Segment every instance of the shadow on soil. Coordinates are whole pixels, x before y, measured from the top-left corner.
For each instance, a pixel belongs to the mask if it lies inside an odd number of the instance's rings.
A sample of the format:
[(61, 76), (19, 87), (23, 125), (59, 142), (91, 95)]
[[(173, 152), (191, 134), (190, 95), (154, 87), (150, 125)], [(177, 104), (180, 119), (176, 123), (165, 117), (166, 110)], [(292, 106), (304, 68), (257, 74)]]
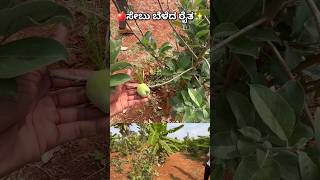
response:
[(190, 180), (198, 180), (196, 178), (191, 175), (187, 172), (182, 169), (182, 168), (175, 166), (174, 165), (175, 168), (185, 175), (189, 177), (187, 178), (190, 178)]

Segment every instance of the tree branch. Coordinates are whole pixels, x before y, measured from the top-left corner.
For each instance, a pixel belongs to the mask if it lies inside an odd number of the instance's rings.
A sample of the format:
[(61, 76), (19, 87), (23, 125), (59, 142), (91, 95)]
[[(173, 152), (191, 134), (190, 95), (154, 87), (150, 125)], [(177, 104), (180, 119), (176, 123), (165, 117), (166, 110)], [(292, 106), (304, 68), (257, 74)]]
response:
[[(276, 55), (278, 59), (278, 60), (282, 66), (283, 68), (286, 72), (290, 80), (295, 80), (295, 78), (286, 62), (283, 58), (280, 53), (277, 49), (272, 42), (268, 41), (268, 45), (269, 44)], [(308, 106), (307, 102), (305, 100), (304, 105), (304, 110), (306, 114), (308, 119), (313, 126), (314, 126), (314, 123), (312, 115), (309, 107)]]
[(260, 19), (245, 27), (236, 33), (235, 33), (219, 43), (213, 46), (213, 51), (214, 51), (225, 46), (227, 44), (234, 40), (240, 36), (251, 30), (256, 27), (262, 24), (268, 20), (268, 18), (267, 17), (264, 17), (260, 18)]
[(315, 4), (314, 0), (306, 0), (307, 3), (315, 18), (316, 22), (319, 35), (320, 35), (320, 12), (317, 7), (316, 2)]
[[(169, 24), (178, 37), (179, 37), (188, 49), (197, 60), (198, 58), (197, 56), (191, 48), (184, 40), (179, 34), (172, 24), (171, 21), (168, 21)], [(164, 11), (161, 4), (160, 0), (157, 0), (158, 3), (162, 12), (164, 13)]]
[(171, 79), (162, 83), (150, 86), (148, 87), (153, 88), (167, 84), (178, 78), (184, 74), (188, 72), (194, 68), (192, 67), (184, 71), (178, 75)]

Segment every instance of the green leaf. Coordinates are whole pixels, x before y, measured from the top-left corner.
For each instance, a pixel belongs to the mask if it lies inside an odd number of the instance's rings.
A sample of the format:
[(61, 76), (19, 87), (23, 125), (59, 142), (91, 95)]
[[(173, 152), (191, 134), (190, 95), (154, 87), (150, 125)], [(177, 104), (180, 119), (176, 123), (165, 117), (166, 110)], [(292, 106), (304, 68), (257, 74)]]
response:
[(126, 62), (117, 62), (113, 64), (111, 64), (111, 73), (113, 73), (120, 70), (131, 68), (132, 66), (130, 63)]
[(234, 179), (235, 180), (242, 180), (246, 179), (250, 180), (254, 172), (256, 172), (259, 168), (258, 164), (257, 163), (256, 158), (254, 156), (250, 156), (248, 157), (243, 157), (235, 172)]
[(207, 30), (202, 30), (198, 32), (197, 33), (195, 37), (199, 39), (203, 37), (208, 35), (210, 31), (209, 29), (205, 29)]
[(239, 30), (237, 26), (233, 23), (222, 23), (218, 25), (215, 28), (213, 33), (214, 39), (219, 38), (224, 38), (229, 36), (235, 33)]
[(279, 166), (272, 160), (267, 160), (267, 161), (264, 166), (257, 171), (252, 177), (251, 180), (279, 180), (281, 179), (280, 174)]
[(214, 1), (214, 7), (216, 8), (218, 19), (223, 22), (236, 22), (238, 21), (250, 12), (255, 6), (257, 2), (260, 2), (257, 0), (235, 0), (237, 1), (231, 0), (217, 0), (219, 1)]
[(256, 61), (253, 57), (247, 56), (240, 56), (239, 54), (240, 63), (241, 65), (245, 70), (249, 76), (251, 80), (251, 82), (255, 83), (257, 80), (257, 70)]
[(200, 107), (202, 103), (202, 99), (201, 95), (197, 92), (197, 90), (189, 88), (188, 89), (188, 93), (193, 102), (199, 107)]
[(172, 47), (169, 42), (165, 42), (167, 43), (163, 43), (161, 47), (159, 49), (159, 53), (162, 54), (166, 52), (168, 50), (172, 48)]
[(110, 87), (118, 86), (119, 85), (131, 80), (131, 77), (127, 74), (120, 73), (118, 74), (111, 75), (110, 80)]
[(183, 53), (179, 55), (177, 65), (179, 70), (184, 70), (190, 67), (192, 63), (191, 58), (191, 56), (187, 54)]
[(230, 130), (236, 128), (237, 124), (236, 119), (233, 114), (232, 109), (231, 111), (230, 105), (227, 99), (224, 95), (217, 95), (215, 99), (215, 103), (220, 106), (216, 106), (215, 117), (215, 129), (217, 132), (221, 132)]
[(302, 86), (298, 81), (294, 80), (291, 80), (287, 82), (280, 88), (278, 92), (289, 104), (297, 114), (303, 113), (302, 112), (305, 101), (305, 94), (304, 90)]
[(112, 64), (116, 62), (117, 60), (117, 58), (121, 50), (121, 40), (113, 40), (111, 37), (110, 39), (110, 64)]
[(173, 153), (172, 149), (168, 146), (169, 145), (164, 142), (165, 141), (159, 140), (159, 142), (162, 148), (164, 148), (167, 154), (169, 154)]
[(296, 154), (288, 151), (280, 151), (274, 158), (277, 163), (278, 163), (280, 167), (281, 177), (284, 180), (300, 180), (299, 168), (298, 157)]
[(221, 159), (232, 159), (238, 156), (239, 155), (237, 151), (236, 142), (237, 141), (233, 138), (232, 137), (230, 132), (219, 132), (221, 133), (217, 133), (213, 136), (212, 145), (213, 152), (215, 157)]
[(298, 66), (302, 61), (303, 63), (303, 59), (301, 54), (291, 47), (286, 44), (285, 59), (290, 69), (292, 70)]
[(68, 58), (68, 54), (66, 50), (62, 44), (55, 40), (46, 38), (27, 38), (8, 43), (0, 46), (0, 78), (13, 78), (17, 76), (21, 75), (36, 69), (39, 69), (44, 66), (51, 64), (60, 60), (65, 60)]
[(316, 110), (315, 115), (315, 121), (314, 125), (315, 133), (315, 138), (318, 150), (319, 152), (320, 148), (320, 108), (319, 106)]
[(244, 126), (253, 124), (253, 123), (255, 119), (255, 110), (253, 106), (250, 102), (248, 98), (242, 94), (234, 91), (229, 91), (226, 96), (230, 105), (232, 111), (237, 120), (238, 127), (244, 127)]
[(299, 165), (301, 177), (302, 180), (319, 180), (320, 178), (319, 168), (317, 166), (310, 158), (305, 152), (298, 152)]
[(173, 133), (179, 130), (185, 126), (183, 124), (179, 126), (168, 130), (167, 132), (168, 134)]
[(16, 97), (17, 93), (17, 87), (16, 80), (14, 79), (0, 79), (0, 97), (8, 97), (8, 96), (12, 97)]
[(249, 139), (256, 141), (260, 141), (261, 139), (261, 135), (260, 131), (253, 127), (244, 127), (239, 130), (242, 134), (244, 136)]
[(305, 22), (310, 18), (311, 14), (311, 13), (307, 4), (305, 1), (303, 1), (297, 5), (295, 10), (295, 14), (292, 20), (293, 24), (292, 25), (292, 29), (293, 27), (292, 33), (293, 35), (296, 34), (300, 33), (303, 29)]
[(258, 41), (267, 42), (267, 41), (280, 42), (280, 40), (278, 36), (276, 34), (272, 29), (267, 29), (257, 28), (252, 30), (247, 33), (246, 32), (246, 37), (254, 41)]
[(290, 106), (281, 96), (276, 93), (272, 92), (269, 88), (259, 85), (250, 85), (250, 93), (251, 99), (257, 111), (261, 118), (264, 122), (271, 130), (273, 132), (282, 140), (287, 141), (293, 132), (296, 119), (294, 111)]
[(228, 46), (233, 53), (238, 54), (251, 56), (255, 58), (258, 56), (259, 51), (258, 47), (256, 43), (244, 37), (242, 37), (235, 39), (235, 40), (228, 44)]
[(158, 141), (159, 137), (159, 133), (151, 128), (150, 130), (151, 132), (149, 135), (148, 139), (148, 143), (149, 145), (153, 145)]
[(224, 174), (226, 172), (223, 167), (222, 165), (218, 164), (216, 164), (214, 169), (213, 167), (213, 169), (212, 175), (215, 179), (216, 180), (223, 180)]
[(9, 8), (0, 10), (0, 20), (1, 24), (0, 29), (0, 35), (8, 36), (13, 34), (23, 29), (28, 27), (52, 24), (63, 22), (63, 23), (70, 24), (73, 18), (71, 12), (66, 8), (52, 1), (48, 0), (33, 0), (21, 3), (20, 3), (12, 8)]
[(239, 152), (242, 156), (247, 156), (251, 154), (255, 153), (257, 147), (256, 143), (250, 142), (246, 140), (241, 140), (241, 139), (237, 141), (237, 148)]
[(279, 167), (274, 161), (270, 159), (266, 159), (264, 165), (261, 167), (258, 166), (257, 160), (255, 156), (251, 156), (247, 157), (243, 157), (235, 173), (234, 180), (245, 180), (243, 179), (250, 180), (280, 180), (280, 176)]
[(295, 128), (291, 136), (290, 135), (289, 143), (290, 145), (294, 145), (300, 141), (302, 137), (303, 138), (308, 139), (312, 139), (314, 134), (313, 131), (313, 129), (307, 125), (306, 125), (300, 121), (302, 120), (298, 121), (297, 122)]

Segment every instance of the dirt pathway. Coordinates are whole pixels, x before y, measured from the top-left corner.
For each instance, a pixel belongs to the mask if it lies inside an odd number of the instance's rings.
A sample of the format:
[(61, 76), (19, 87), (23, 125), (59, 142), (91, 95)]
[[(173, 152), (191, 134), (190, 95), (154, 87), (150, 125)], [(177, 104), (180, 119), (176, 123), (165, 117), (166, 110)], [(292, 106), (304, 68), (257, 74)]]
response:
[[(155, 167), (156, 170), (159, 174), (159, 176), (154, 178), (154, 180), (201, 180), (203, 179), (204, 167), (202, 164), (203, 159), (195, 159), (182, 153), (175, 153), (169, 157), (164, 165), (160, 167)], [(128, 164), (124, 164), (122, 168), (122, 172), (121, 173), (117, 172), (115, 167), (110, 166), (111, 172), (111, 180), (128, 180), (127, 176), (130, 171), (130, 167)], [(115, 157), (113, 153), (110, 158)]]
[(181, 153), (176, 153), (169, 157), (167, 161), (164, 165), (165, 166), (157, 168), (157, 172), (161, 175), (158, 177), (154, 179), (156, 180), (201, 180), (203, 179), (204, 167), (202, 164), (201, 160), (198, 161), (194, 160), (187, 156)]

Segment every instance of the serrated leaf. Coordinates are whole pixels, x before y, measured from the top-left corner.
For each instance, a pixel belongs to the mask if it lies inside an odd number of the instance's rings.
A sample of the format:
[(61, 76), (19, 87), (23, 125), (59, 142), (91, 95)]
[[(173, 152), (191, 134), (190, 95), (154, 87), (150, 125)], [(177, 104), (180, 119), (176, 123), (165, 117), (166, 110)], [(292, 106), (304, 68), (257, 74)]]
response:
[(287, 141), (293, 132), (296, 119), (294, 111), (290, 106), (279, 94), (272, 92), (269, 88), (259, 85), (250, 85), (250, 93), (251, 99), (258, 113), (263, 121), (271, 130), (273, 132), (282, 140)]
[(66, 50), (62, 44), (55, 40), (46, 38), (37, 38), (28, 38), (15, 41), (0, 46), (0, 78), (13, 78), (31, 71), (35, 69), (39, 69), (44, 66), (48, 65), (61, 60), (65, 60), (68, 58), (68, 54)]
[(110, 87), (112, 87), (120, 85), (131, 80), (131, 77), (127, 74), (120, 73), (118, 74), (111, 75), (110, 80)]
[(111, 68), (109, 69), (111, 69), (111, 73), (113, 73), (120, 70), (131, 68), (132, 66), (130, 63), (126, 62), (115, 62), (117, 63), (111, 64)]

